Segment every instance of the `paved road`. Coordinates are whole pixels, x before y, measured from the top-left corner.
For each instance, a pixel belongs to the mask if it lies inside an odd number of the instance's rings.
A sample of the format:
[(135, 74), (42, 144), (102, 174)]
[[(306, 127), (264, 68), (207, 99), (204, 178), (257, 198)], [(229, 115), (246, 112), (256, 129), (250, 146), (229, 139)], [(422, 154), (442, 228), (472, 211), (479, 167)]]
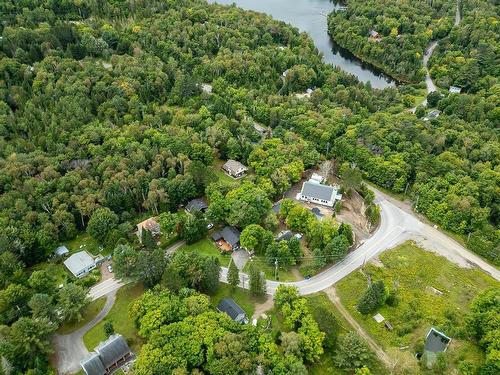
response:
[(116, 290), (108, 293), (106, 297), (107, 299), (103, 309), (101, 311), (95, 318), (79, 329), (67, 335), (60, 335), (56, 334), (54, 337), (55, 353), (55, 357), (57, 372), (60, 375), (74, 374), (80, 371), (80, 361), (86, 358), (89, 354), (89, 353), (84, 344), (83, 339), (84, 334), (87, 332), (102, 320), (110, 311), (115, 301)]
[[(420, 245), (445, 257), (451, 261), (463, 267), (478, 267), (496, 279), (500, 281), (500, 271), (437, 229), (421, 220), (407, 207), (403, 203), (396, 200), (372, 187), (376, 196), (376, 203), (381, 207), (381, 223), (374, 235), (355, 250), (347, 255), (343, 260), (321, 273), (309, 279), (296, 282), (282, 283), (289, 285), (295, 285), (299, 290), (300, 294), (304, 295), (319, 292), (329, 287), (360, 267), (369, 260), (377, 256), (384, 251), (410, 240), (414, 240)], [(280, 282), (267, 280), (267, 294), (274, 294)], [(248, 275), (240, 273), (241, 284), (248, 289)], [(221, 274), (221, 281), (227, 282), (227, 268), (223, 268)]]
[(115, 292), (124, 285), (127, 283), (120, 280), (118, 280), (113, 277), (105, 280), (100, 283), (93, 286), (89, 291), (88, 296), (91, 301), (95, 300), (110, 293)]

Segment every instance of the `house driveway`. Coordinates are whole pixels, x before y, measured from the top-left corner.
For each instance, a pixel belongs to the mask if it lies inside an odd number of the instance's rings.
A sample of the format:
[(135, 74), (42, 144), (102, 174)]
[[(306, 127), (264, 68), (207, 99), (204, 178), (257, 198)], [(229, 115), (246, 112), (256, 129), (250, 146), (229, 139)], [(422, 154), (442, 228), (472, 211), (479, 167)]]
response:
[(80, 371), (80, 361), (86, 358), (89, 354), (89, 352), (86, 348), (83, 341), (83, 335), (87, 332), (102, 320), (110, 311), (115, 301), (117, 290), (114, 290), (106, 295), (106, 302), (103, 308), (96, 317), (79, 329), (78, 330), (66, 335), (60, 335), (56, 334), (54, 337), (55, 355), (55, 360), (57, 372), (60, 375), (74, 374)]
[(244, 268), (249, 259), (249, 255), (247, 251), (242, 249), (233, 252), (231, 256), (233, 261), (237, 267), (240, 271)]

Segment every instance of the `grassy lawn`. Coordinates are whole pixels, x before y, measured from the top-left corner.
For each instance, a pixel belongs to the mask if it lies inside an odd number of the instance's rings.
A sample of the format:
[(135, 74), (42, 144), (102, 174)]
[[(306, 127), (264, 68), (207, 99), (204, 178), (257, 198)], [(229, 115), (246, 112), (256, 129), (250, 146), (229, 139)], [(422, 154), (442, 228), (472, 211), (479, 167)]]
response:
[(231, 258), (230, 254), (222, 254), (216, 247), (211, 239), (206, 238), (201, 240), (194, 244), (188, 245), (184, 245), (177, 250), (177, 252), (196, 252), (203, 256), (212, 256), (217, 258), (220, 260), (221, 266), (227, 267)]
[[(489, 276), (477, 269), (465, 269), (457, 266), (444, 258), (418, 248), (414, 243), (408, 242), (379, 256), (382, 265), (368, 264), (363, 273), (359, 271), (348, 276), (337, 284), (337, 290), (342, 302), (352, 315), (386, 351), (396, 351), (401, 348), (413, 354), (422, 343), (429, 329), (433, 326), (454, 339), (446, 353), (451, 367), (461, 360), (467, 360), (478, 364), (482, 359), (481, 352), (475, 343), (463, 340), (466, 315), (471, 301), (480, 291), (492, 287), (499, 287), (499, 283)], [(378, 310), (393, 327), (393, 331), (386, 330), (382, 324), (377, 324), (370, 314), (365, 316), (359, 313), (355, 306), (367, 286), (366, 274), (371, 275), (372, 281), (383, 280), (388, 289), (397, 289), (397, 302), (395, 306), (384, 305)]]
[(89, 303), (84, 309), (82, 313), (82, 320), (78, 322), (68, 323), (63, 324), (57, 331), (58, 334), (68, 334), (79, 329), (96, 317), (99, 312), (101, 311), (104, 306), (106, 301), (106, 297), (102, 297), (98, 299)]
[(112, 322), (116, 333), (122, 334), (127, 340), (132, 349), (137, 353), (142, 343), (141, 338), (137, 336), (137, 332), (134, 324), (129, 317), (128, 312), (128, 308), (130, 303), (142, 295), (144, 291), (143, 285), (139, 283), (140, 284), (129, 284), (121, 288), (117, 293), (116, 300), (114, 305), (106, 318), (94, 327), (84, 335), (84, 341), (85, 345), (89, 351), (93, 350), (100, 342), (105, 340), (106, 336), (104, 330), (104, 325), (107, 320)]
[(103, 255), (108, 255), (112, 253), (112, 249), (108, 249), (104, 248), (101, 251), (100, 248), (101, 244), (86, 232), (81, 232), (73, 239), (65, 244), (70, 251), (71, 254), (80, 251), (84, 250), (94, 255), (102, 254)]
[(40, 270), (45, 270), (51, 275), (55, 277), (55, 288), (62, 284), (66, 285), (67, 282), (76, 279), (66, 270), (65, 266), (61, 263), (54, 263), (42, 262), (33, 267), (31, 271)]
[[(260, 271), (265, 273), (266, 279), (271, 280), (275, 280), (275, 265), (269, 265), (265, 257), (259, 256), (254, 256), (252, 261), (247, 262), (243, 270), (243, 271), (247, 273), (249, 272), (250, 264), (255, 264)], [(283, 282), (293, 281), (297, 281), (297, 279), (291, 270), (278, 269), (278, 273), (279, 281), (285, 281)]]
[[(338, 336), (343, 335), (353, 330), (349, 324), (340, 313), (329, 299), (325, 293), (321, 292), (312, 295), (306, 296), (309, 308), (314, 318), (317, 322), (321, 322), (324, 318), (323, 315), (325, 310), (333, 313), (336, 323), (336, 331)], [(335, 375), (352, 374), (352, 371), (343, 370), (335, 367), (334, 356), (334, 352), (330, 349), (325, 351), (319, 362), (309, 367), (310, 374), (317, 375)], [(369, 367), (372, 373), (381, 375), (386, 373), (386, 369), (375, 359), (374, 361)], [(325, 323), (330, 321), (326, 320)]]
[(255, 306), (257, 303), (261, 303), (265, 301), (265, 298), (257, 297), (252, 296), (249, 291), (239, 288), (232, 289), (229, 285), (221, 283), (220, 282), (218, 291), (215, 295), (211, 296), (211, 300), (215, 308), (223, 298), (232, 298), (246, 313), (250, 320), (253, 315), (255, 310)]

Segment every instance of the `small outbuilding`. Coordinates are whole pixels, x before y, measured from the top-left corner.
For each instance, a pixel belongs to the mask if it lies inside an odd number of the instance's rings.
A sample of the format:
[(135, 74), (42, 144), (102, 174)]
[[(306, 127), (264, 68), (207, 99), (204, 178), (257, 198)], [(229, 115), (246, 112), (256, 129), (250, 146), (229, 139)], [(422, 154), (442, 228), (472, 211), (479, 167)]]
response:
[(382, 36), (376, 31), (374, 30), (370, 30), (369, 33), (369, 39), (370, 41), (379, 42), (382, 40)]
[(454, 86), (450, 86), (449, 88), (449, 92), (452, 93), (460, 94), (462, 89), (460, 87)]
[(54, 252), (55, 256), (60, 257), (61, 257), (65, 256), (69, 254), (69, 251), (67, 247), (65, 246), (59, 246)]
[(204, 83), (200, 85), (202, 92), (209, 94), (211, 94), (213, 90), (213, 86), (209, 84), (205, 83)]
[(205, 199), (201, 198), (197, 198), (188, 202), (185, 209), (186, 211), (191, 213), (195, 211), (199, 211), (204, 212), (208, 209), (208, 205)]
[(96, 267), (95, 259), (85, 251), (81, 251), (71, 255), (71, 256), (63, 262), (66, 267), (75, 277), (80, 278), (86, 276), (90, 271)]
[(432, 327), (428, 333), (425, 342), (424, 351), (427, 357), (427, 366), (431, 366), (436, 361), (438, 353), (446, 351), (451, 341), (451, 339), (443, 333), (439, 331)]
[(441, 115), (441, 111), (436, 109), (435, 109), (431, 111), (422, 119), (425, 121), (427, 121), (438, 118)]
[(233, 321), (238, 322), (246, 325), (249, 321), (247, 316), (245, 312), (234, 300), (229, 298), (226, 298), (221, 301), (217, 307), (217, 310), (220, 312), (226, 313)]
[(222, 169), (230, 176), (235, 178), (239, 178), (245, 175), (248, 169), (247, 167), (238, 161), (233, 160), (229, 159), (222, 167)]
[(255, 122), (254, 121), (253, 126), (254, 130), (262, 137), (266, 137), (270, 132), (271, 131), (267, 128)]
[(293, 233), (289, 230), (283, 230), (285, 231), (281, 231), (275, 238), (276, 241), (281, 241), (283, 240), (288, 241), (292, 239), (293, 237)]

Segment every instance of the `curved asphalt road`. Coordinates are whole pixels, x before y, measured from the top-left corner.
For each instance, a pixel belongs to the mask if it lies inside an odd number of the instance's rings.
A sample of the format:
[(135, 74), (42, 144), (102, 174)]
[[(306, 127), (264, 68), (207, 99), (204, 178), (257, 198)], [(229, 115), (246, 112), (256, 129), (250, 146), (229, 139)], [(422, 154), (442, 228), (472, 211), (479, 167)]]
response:
[[(392, 248), (409, 240), (415, 240), (418, 244), (447, 258), (451, 261), (463, 267), (476, 266), (500, 281), (500, 274), (499, 270), (465, 248), (455, 241), (432, 226), (423, 222), (419, 218), (400, 202), (373, 188), (376, 196), (376, 203), (381, 207), (381, 223), (375, 234), (358, 248), (347, 255), (343, 260), (317, 275), (307, 280), (283, 283), (269, 280), (267, 282), (267, 293), (273, 295), (280, 284), (296, 285), (302, 295), (316, 293), (329, 287), (360, 267), (366, 262), (377, 256), (385, 250)], [(241, 285), (248, 289), (248, 275), (240, 273)], [(221, 281), (227, 282), (227, 268), (223, 268), (221, 274)]]
[(116, 290), (113, 290), (106, 295), (106, 302), (103, 308), (96, 317), (79, 329), (69, 334), (63, 335), (56, 334), (54, 337), (55, 353), (55, 358), (57, 369), (57, 373), (60, 375), (73, 374), (80, 371), (80, 361), (86, 358), (89, 354), (89, 352), (85, 346), (83, 341), (83, 337), (86, 333), (103, 319), (110, 311), (115, 301), (116, 294)]

